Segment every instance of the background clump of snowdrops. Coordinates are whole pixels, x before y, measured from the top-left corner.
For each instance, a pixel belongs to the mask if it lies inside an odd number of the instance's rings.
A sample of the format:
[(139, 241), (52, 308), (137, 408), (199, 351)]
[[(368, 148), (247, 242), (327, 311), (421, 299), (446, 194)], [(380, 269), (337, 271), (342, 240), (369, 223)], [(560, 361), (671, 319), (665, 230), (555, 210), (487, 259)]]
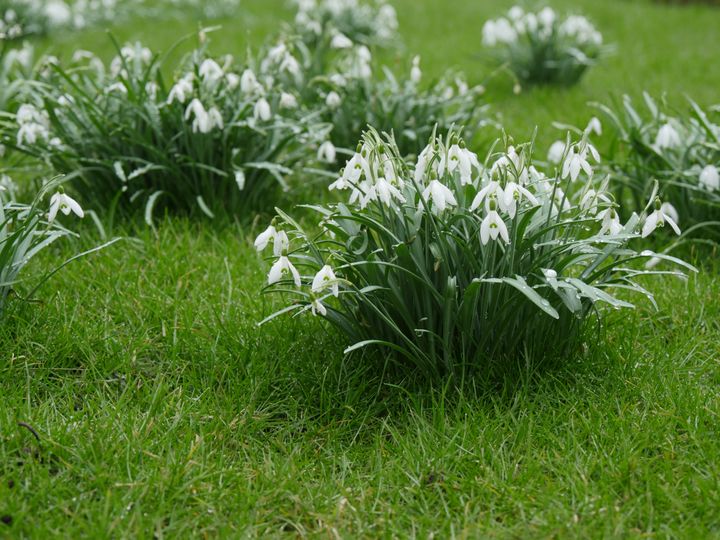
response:
[(661, 197), (667, 201), (667, 209), (673, 217), (696, 235), (716, 238), (720, 227), (720, 127), (718, 110), (705, 111), (690, 99), (684, 109), (675, 109), (645, 93), (642, 107), (635, 104), (629, 96), (623, 96), (614, 107), (596, 103), (599, 110), (603, 112), (613, 133), (615, 153), (610, 156), (609, 166), (619, 180), (612, 185), (617, 198), (634, 207), (652, 191), (654, 182), (659, 181)]
[(552, 84), (571, 85), (577, 83), (589, 67), (595, 64), (605, 51), (602, 35), (588, 19), (581, 15), (571, 15), (563, 17), (550, 7), (545, 7), (537, 12), (527, 12), (521, 7), (517, 5), (509, 9), (507, 16), (485, 22), (482, 29), (482, 44), (491, 49), (499, 64), (507, 67), (522, 84)]
[(319, 215), (318, 228), (307, 229), (282, 210), (254, 244), (260, 252), (272, 245), (273, 262), (267, 277), (268, 291), (286, 293), (297, 300), (270, 318), (290, 312), (320, 314), (349, 337), (349, 351), (375, 345), (432, 381), (440, 377), (496, 369), (522, 354), (537, 360), (573, 352), (592, 318), (603, 321), (603, 304), (616, 308), (634, 307), (615, 295), (625, 289), (654, 301), (652, 293), (641, 285), (638, 278), (655, 272), (631, 268), (633, 260), (666, 258), (683, 267), (682, 261), (631, 248), (631, 240), (650, 235), (665, 218), (654, 192), (641, 215), (632, 213), (624, 224), (608, 189), (609, 177), (595, 177), (593, 167), (601, 158), (588, 139), (588, 128), (579, 140), (568, 143), (558, 172), (549, 176), (534, 167), (532, 143), (515, 145), (503, 140), (481, 161), (456, 131), (434, 137), (412, 164), (404, 160), (392, 138), (383, 139), (374, 131), (369, 131), (330, 189), (350, 193), (347, 203), (308, 206)]

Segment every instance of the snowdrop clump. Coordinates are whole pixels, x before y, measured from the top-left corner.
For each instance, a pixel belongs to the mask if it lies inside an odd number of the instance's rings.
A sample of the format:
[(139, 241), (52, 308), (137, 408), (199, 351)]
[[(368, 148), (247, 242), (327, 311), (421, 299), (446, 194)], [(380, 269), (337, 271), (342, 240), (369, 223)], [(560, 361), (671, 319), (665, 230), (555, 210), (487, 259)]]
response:
[(681, 223), (689, 230), (695, 230), (702, 234), (717, 234), (717, 223), (720, 219), (720, 125), (716, 114), (706, 112), (691, 100), (689, 111), (674, 110), (644, 93), (645, 112), (637, 108), (628, 96), (623, 96), (622, 103), (614, 106), (595, 104), (607, 116), (618, 144), (612, 146), (618, 150), (610, 158), (609, 165), (619, 180), (614, 187), (616, 197), (638, 208), (652, 190), (654, 181), (659, 182), (659, 192), (664, 204), (665, 213), (676, 223)]
[(392, 138), (382, 138), (371, 129), (329, 189), (347, 194), (345, 203), (307, 206), (319, 215), (319, 228), (305, 229), (282, 210), (254, 243), (259, 252), (273, 247), (266, 291), (292, 296), (293, 303), (263, 322), (285, 313), (321, 315), (347, 335), (351, 343), (346, 352), (370, 346), (386, 349), (395, 359), (428, 377), (458, 375), (467, 369), (479, 369), (526, 354), (541, 357), (565, 352), (580, 340), (589, 318), (604, 319), (603, 304), (617, 309), (633, 307), (622, 290), (652, 299), (652, 294), (635, 280), (637, 276), (656, 273), (634, 269), (633, 261), (657, 257), (687, 267), (682, 261), (648, 251), (634, 252), (630, 241), (661, 225), (668, 217), (659, 209), (621, 221), (619, 209), (607, 189), (608, 178), (600, 178), (588, 156), (595, 153), (585, 132), (578, 141), (570, 141), (563, 157), (568, 169), (548, 177), (534, 165), (531, 144), (515, 145), (508, 141), (482, 159), (467, 148), (459, 132), (451, 131), (443, 138), (434, 137), (413, 162), (403, 158)]
[(521, 6), (515, 6), (510, 9), (505, 17), (487, 21), (483, 26), (482, 35), (483, 44), (496, 52), (499, 62), (507, 65), (521, 83), (530, 84), (557, 84), (570, 85), (576, 83), (590, 66), (594, 65), (606, 49), (603, 45), (602, 35), (584, 16), (574, 15), (562, 18), (551, 7), (546, 7), (537, 12), (526, 12)]
[(308, 148), (318, 148), (327, 138), (328, 128), (296, 106), (291, 107), (287, 95), (271, 81), (258, 79), (251, 64), (236, 63), (232, 57), (211, 58), (201, 46), (180, 63), (169, 83), (161, 74), (157, 56), (139, 43), (120, 47), (118, 54), (107, 66), (87, 51), (79, 51), (69, 66), (56, 65), (31, 102), (23, 105), (3, 123), (1, 142), (10, 149), (22, 152), (50, 165), (55, 173), (69, 174), (70, 184), (88, 202), (99, 208), (121, 208), (132, 213), (144, 204), (146, 220), (150, 221), (155, 205), (177, 212), (200, 212), (212, 216), (218, 210), (241, 213), (268, 206), (303, 168), (317, 161), (308, 157)]
[[(332, 126), (331, 141), (337, 147), (346, 151), (353, 147), (367, 125), (372, 125), (382, 132), (393, 132), (402, 154), (417, 154), (432, 133), (432, 126), (436, 124), (442, 129), (448, 129), (455, 124), (463, 123), (476, 131), (488, 121), (488, 107), (481, 101), (484, 89), (481, 85), (471, 87), (461, 74), (449, 72), (438, 80), (427, 80), (423, 74), (420, 56), (414, 57), (405, 74), (397, 75), (373, 61), (373, 53), (367, 45), (356, 43), (343, 34), (324, 34), (322, 43), (316, 43), (314, 49), (310, 49), (303, 43), (291, 38), (283, 38), (269, 50), (266, 59), (277, 58), (271, 63), (264, 62), (260, 69), (264, 78), (279, 81), (309, 109), (317, 111), (321, 119)], [(469, 128), (466, 135), (473, 136)]]
[(353, 43), (359, 43), (370, 47), (377, 46), (387, 46), (397, 41), (398, 24), (396, 11), (392, 5), (384, 0), (365, 1), (361, 0), (295, 0), (297, 11), (294, 22), (294, 27), (303, 38), (303, 42), (311, 46), (322, 40), (324, 35), (338, 36), (334, 44), (338, 46), (344, 38)]

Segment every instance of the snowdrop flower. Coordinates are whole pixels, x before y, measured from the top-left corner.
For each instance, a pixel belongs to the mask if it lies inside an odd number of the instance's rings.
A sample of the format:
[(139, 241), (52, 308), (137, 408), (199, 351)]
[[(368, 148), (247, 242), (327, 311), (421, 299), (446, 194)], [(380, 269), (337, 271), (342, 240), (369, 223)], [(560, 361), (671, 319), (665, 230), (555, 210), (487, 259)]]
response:
[(371, 176), (369, 165), (361, 152), (356, 152), (346, 164), (343, 170), (340, 178), (339, 178), (329, 186), (329, 190), (339, 189), (340, 190), (351, 188), (355, 184), (357, 184), (363, 174), (363, 172), (368, 180)]
[(261, 121), (266, 122), (270, 120), (272, 116), (272, 112), (270, 106), (268, 102), (265, 98), (260, 98), (255, 104), (253, 114), (256, 121)]
[(221, 67), (212, 59), (205, 59), (200, 66), (199, 70), (199, 74), (203, 81), (210, 86), (214, 86), (217, 82), (223, 78), (224, 73)]
[(240, 84), (240, 78), (237, 74), (233, 73), (229, 73), (225, 75), (226, 81), (226, 82), (229, 89), (232, 90), (236, 89)]
[(537, 19), (540, 24), (547, 28), (551, 27), (554, 23), (556, 18), (556, 14), (554, 10), (549, 7), (544, 7), (537, 15)]
[(677, 147), (681, 145), (681, 140), (678, 133), (670, 123), (665, 123), (659, 130), (656, 137), (655, 145), (656, 149), (673, 148)]
[(340, 95), (336, 91), (332, 91), (328, 93), (325, 101), (327, 106), (332, 109), (339, 107), (342, 102)]
[(682, 234), (677, 223), (678, 219), (678, 214), (674, 207), (669, 203), (660, 203), (659, 199), (656, 199), (655, 204), (655, 209), (647, 218), (643, 226), (641, 236), (644, 238), (650, 235), (656, 228), (664, 226), (665, 222), (669, 223), (673, 231), (678, 235)]
[(596, 162), (600, 162), (600, 157), (596, 149), (587, 142), (584, 148), (580, 149), (576, 145), (571, 148), (564, 162), (561, 175), (563, 179), (570, 177), (573, 182), (577, 180), (582, 169), (590, 178), (593, 176), (593, 170), (587, 158), (588, 150)]
[(490, 239), (495, 240), (499, 237), (507, 244), (510, 244), (509, 234), (506, 226), (496, 209), (496, 201), (493, 199), (489, 199), (487, 205), (488, 213), (481, 223), (480, 234), (481, 243), (486, 246)]
[(334, 74), (333, 74), (329, 77), (329, 81), (334, 85), (341, 88), (346, 86), (347, 84), (347, 80), (343, 75), (336, 73)]
[(274, 240), (277, 235), (277, 231), (275, 227), (271, 224), (267, 229), (258, 235), (254, 243), (254, 246), (258, 252), (262, 251), (266, 248), (270, 241), (274, 241)]
[(518, 203), (522, 202), (523, 197), (527, 199), (532, 205), (537, 206), (540, 204), (533, 194), (520, 184), (511, 181), (508, 182), (503, 190), (505, 196), (500, 200), (501, 204), (501, 208), (508, 213), (511, 219), (515, 217)]
[(184, 104), (193, 91), (192, 74), (188, 74), (177, 81), (168, 94), (167, 103), (170, 104), (176, 101), (182, 104)]
[(602, 125), (600, 121), (597, 117), (593, 117), (589, 122), (586, 128), (586, 133), (593, 133), (593, 132), (599, 136), (602, 135)]
[(341, 33), (336, 33), (333, 37), (331, 41), (331, 48), (338, 49), (347, 49), (353, 47), (353, 42), (345, 35)]
[(122, 83), (121, 82), (117, 82), (110, 85), (106, 88), (106, 93), (118, 92), (118, 93), (127, 95), (128, 91), (126, 86)]
[(450, 206), (457, 206), (457, 202), (452, 192), (443, 184), (437, 180), (432, 180), (426, 189), (422, 192), (422, 197), (427, 203), (432, 205), (432, 209), (437, 216)]
[(310, 305), (313, 316), (316, 316), (318, 312), (322, 316), (327, 316), (327, 311), (325, 307), (319, 299), (315, 297), (312, 301)]
[(404, 203), (405, 199), (401, 192), (384, 177), (380, 177), (368, 190), (361, 205), (363, 208), (371, 200), (379, 200), (387, 206), (392, 206), (393, 198), (394, 198)]
[(334, 163), (336, 159), (336, 149), (331, 141), (326, 141), (320, 145), (317, 156), (319, 161), (327, 163)]
[(249, 69), (245, 69), (241, 75), (240, 80), (240, 87), (243, 94), (248, 95), (253, 95), (257, 93), (262, 93), (263, 88), (258, 81), (253, 71)]
[(190, 116), (194, 116), (192, 127), (193, 132), (209, 133), (215, 128), (223, 129), (224, 123), (221, 115), (218, 109), (213, 107), (207, 111), (199, 99), (194, 98), (187, 107), (184, 119), (189, 120)]
[(244, 190), (246, 181), (246, 176), (243, 170), (241, 169), (236, 169), (234, 173), (235, 180), (239, 190), (241, 191)]
[(292, 94), (286, 92), (282, 92), (280, 97), (279, 104), (280, 109), (294, 109), (298, 107), (298, 103), (296, 97)]
[(273, 246), (273, 252), (274, 256), (279, 257), (285, 254), (289, 248), (289, 239), (287, 235), (284, 231), (279, 231), (271, 224), (267, 229), (259, 234), (254, 243), (255, 248), (259, 252), (263, 251), (272, 240)]
[(466, 185), (472, 183), (472, 168), (474, 167), (479, 170), (480, 166), (477, 155), (467, 149), (462, 142), (459, 144), (455, 144), (450, 147), (447, 154), (447, 160), (444, 155), (441, 159), (438, 167), (440, 175), (444, 174), (445, 169), (451, 173), (457, 169), (460, 174), (461, 184)]
[(73, 199), (64, 193), (62, 192), (56, 192), (51, 198), (50, 206), (48, 215), (48, 219), (50, 222), (54, 221), (57, 215), (58, 211), (62, 212), (66, 216), (72, 212), (80, 218), (84, 218), (84, 212), (80, 205)]
[(615, 208), (610, 207), (598, 214), (597, 219), (602, 222), (601, 228), (598, 234), (601, 236), (606, 234), (615, 235), (619, 234), (624, 229), (620, 221), (619, 216)]
[(290, 274), (292, 277), (294, 282), (297, 287), (301, 287), (301, 281), (299, 273), (290, 261), (287, 256), (283, 255), (274, 263), (269, 272), (268, 277), (268, 284), (271, 285), (278, 282), (282, 279), (284, 279), (286, 275)]
[(588, 211), (593, 214), (597, 213), (599, 209), (598, 207), (600, 203), (604, 203), (609, 204), (611, 203), (610, 199), (605, 195), (593, 189), (589, 189), (585, 195), (582, 198), (579, 205), (581, 209)]
[(487, 199), (494, 198), (494, 199), (503, 201), (505, 197), (504, 191), (498, 182), (493, 180), (486, 186), (479, 191), (475, 197), (470, 207), (470, 211), (474, 211), (481, 206), (482, 203)]
[(318, 294), (322, 292), (328, 288), (335, 297), (339, 297), (339, 290), (338, 281), (332, 269), (329, 265), (324, 265), (317, 273), (314, 277), (311, 289), (313, 293)]
[(499, 43), (503, 44), (514, 43), (517, 39), (517, 33), (516, 31), (508, 20), (504, 18), (500, 18), (494, 21), (490, 20), (485, 23), (482, 30), (483, 40), (483, 44), (492, 47)]
[(720, 189), (720, 173), (717, 167), (713, 165), (706, 165), (702, 170), (699, 176), (699, 181), (701, 185), (709, 191), (714, 191)]
[(410, 78), (413, 84), (419, 84), (422, 78), (422, 72), (420, 68), (420, 56), (415, 56), (412, 62), (412, 66), (410, 74)]
[(435, 154), (435, 148), (429, 143), (421, 152), (418, 156), (414, 172), (414, 179), (417, 184), (422, 184), (426, 174), (428, 165)]
[(548, 154), (548, 161), (555, 164), (559, 164), (562, 160), (565, 153), (566, 147), (565, 141), (557, 140), (550, 147)]

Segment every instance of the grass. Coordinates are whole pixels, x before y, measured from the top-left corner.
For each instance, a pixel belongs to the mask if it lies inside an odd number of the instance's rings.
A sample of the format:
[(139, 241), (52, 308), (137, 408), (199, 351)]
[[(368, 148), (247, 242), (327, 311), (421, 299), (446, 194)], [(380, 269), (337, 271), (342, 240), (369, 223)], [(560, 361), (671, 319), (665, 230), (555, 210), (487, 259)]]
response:
[[(632, 313), (612, 313), (604, 333), (589, 340), (587, 354), (557, 366), (516, 366), (503, 381), (474, 381), (458, 393), (384, 373), (378, 359), (342, 356), (343, 340), (314, 318), (282, 319), (258, 329), (254, 324), (281, 304), (258, 294), (266, 268), (250, 246), (256, 231), (229, 224), (192, 223), (179, 218), (158, 223), (156, 234), (149, 230), (68, 267), (38, 293), (42, 303), (14, 302), (0, 337), (0, 537), (244, 537), (248, 536), (385, 537), (719, 537), (720, 529), (720, 446), (717, 429), (720, 406), (720, 285), (716, 250), (687, 254), (704, 265), (687, 283), (668, 279), (649, 284), (658, 296), (659, 312), (645, 306)], [(519, 96), (508, 95), (511, 82), (498, 82), (489, 92), (509, 131), (520, 140), (541, 124), (540, 143), (557, 138), (547, 125), (554, 119), (583, 124), (591, 115), (584, 102), (626, 92), (666, 92), (679, 104), (685, 91), (705, 106), (717, 101), (720, 73), (712, 61), (720, 12), (704, 6), (682, 7), (616, 0), (601, 2), (553, 2), (558, 7), (573, 5), (590, 15), (619, 50), (572, 90), (532, 89)], [(408, 52), (420, 51), (428, 74), (457, 64), (479, 81), (484, 69), (477, 59), (481, 21), (507, 9), (504, 2), (416, 2), (396, 0)], [(249, 23), (227, 21), (213, 43), (217, 52), (238, 51), (275, 28), (282, 1), (246, 2)], [(140, 38), (159, 48), (194, 28), (196, 24), (140, 22), (113, 30), (122, 40)], [(45, 42), (61, 52), (79, 46), (111, 52), (102, 32), (94, 31)], [(88, 223), (81, 246), (55, 246), (36, 261), (48, 267), (99, 241)]]

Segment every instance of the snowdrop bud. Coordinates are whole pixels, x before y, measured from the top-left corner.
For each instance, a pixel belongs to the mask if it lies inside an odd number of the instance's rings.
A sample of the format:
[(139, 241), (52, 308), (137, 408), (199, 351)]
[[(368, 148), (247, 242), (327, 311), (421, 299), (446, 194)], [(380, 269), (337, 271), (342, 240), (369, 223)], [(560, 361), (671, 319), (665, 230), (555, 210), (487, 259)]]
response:
[(252, 94), (257, 90), (258, 86), (258, 82), (253, 70), (247, 69), (242, 73), (240, 81), (241, 91), (245, 94)]
[(334, 109), (340, 106), (342, 102), (340, 95), (336, 91), (331, 91), (326, 97), (326, 105), (332, 109)]
[(319, 146), (318, 153), (318, 160), (327, 163), (334, 163), (336, 159), (336, 149), (331, 141), (326, 141)]
[[(720, 188), (720, 173), (717, 167), (713, 165), (706, 165), (703, 169), (699, 177), (700, 184), (705, 188), (710, 191), (714, 191)], [(0, 157), (2, 154), (0, 152)]]
[(419, 84), (421, 80), (422, 76), (422, 72), (420, 68), (420, 56), (415, 56), (413, 59), (410, 77), (412, 82), (415, 84)]
[(244, 171), (241, 169), (237, 169), (234, 174), (236, 183), (240, 191), (244, 190), (245, 186), (246, 178)]
[(282, 92), (279, 103), (280, 108), (285, 109), (293, 109), (297, 108), (298, 104), (296, 97), (292, 94), (286, 92)]
[(341, 33), (336, 33), (331, 41), (331, 47), (335, 49), (345, 49), (353, 47), (353, 43), (348, 37)]
[(679, 147), (681, 144), (680, 136), (675, 129), (670, 123), (665, 123), (659, 130), (656, 139), (655, 145), (658, 149), (669, 148)]
[(260, 120), (265, 122), (270, 120), (272, 116), (272, 112), (270, 106), (268, 102), (265, 98), (260, 98), (256, 103), (254, 107), (254, 116), (255, 120)]
[(515, 83), (515, 84), (513, 87), (513, 92), (515, 95), (519, 95), (522, 91), (522, 88), (520, 84), (519, 83)]

